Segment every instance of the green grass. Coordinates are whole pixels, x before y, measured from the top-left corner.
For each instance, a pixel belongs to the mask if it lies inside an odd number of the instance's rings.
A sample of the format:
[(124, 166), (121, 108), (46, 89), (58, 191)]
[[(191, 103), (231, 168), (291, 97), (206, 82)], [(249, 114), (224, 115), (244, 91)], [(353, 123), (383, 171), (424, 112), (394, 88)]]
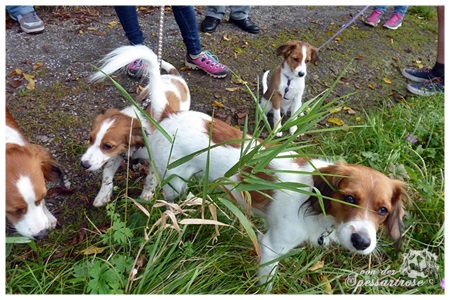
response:
[[(204, 199), (203, 205), (190, 206), (184, 202), (178, 203), (179, 209), (171, 213), (152, 203), (121, 197), (126, 191), (120, 193), (116, 201), (106, 206), (107, 222), (100, 225), (94, 215), (85, 215), (85, 234), (75, 243), (66, 243), (63, 234), (52, 233), (50, 240), (44, 243), (29, 242), (24, 244), (9, 240), (6, 262), (6, 294), (249, 294), (262, 292), (256, 284), (257, 256), (253, 253), (257, 228), (263, 231), (265, 226), (261, 219), (251, 216), (249, 221), (218, 187), (227, 181), (210, 182), (190, 180), (191, 193)], [(399, 250), (382, 236), (375, 254), (368, 256), (354, 255), (336, 245), (325, 249), (303, 245), (284, 256), (272, 292), (279, 293), (324, 294), (330, 293), (381, 294), (442, 294), (439, 283), (444, 274), (444, 245), (443, 241), (444, 203), (444, 95), (426, 98), (412, 97), (398, 104), (386, 102), (376, 109), (366, 111), (364, 119), (355, 126), (337, 127), (323, 124), (332, 110), (346, 104), (346, 96), (330, 99), (333, 86), (327, 92), (310, 100), (303, 108), (308, 113), (297, 121), (298, 133), (308, 137), (306, 142), (289, 136), (276, 139), (270, 133), (264, 143), (275, 144), (269, 149), (251, 152), (243, 157), (242, 163), (263, 169), (271, 157), (284, 150), (295, 150), (302, 156), (325, 156), (370, 166), (386, 174), (406, 180), (411, 200), (405, 219), (405, 233)], [(438, 272), (423, 279), (428, 281), (421, 287), (360, 285), (365, 280), (409, 279), (399, 272), (403, 254), (411, 250), (428, 250), (437, 256)], [(219, 222), (226, 225), (182, 225), (182, 220), (200, 218)], [(266, 121), (257, 110), (255, 137), (269, 128)], [(278, 187), (295, 188), (281, 182)], [(255, 187), (261, 188), (261, 182), (255, 182)], [(294, 123), (289, 121), (285, 126), (289, 127)], [(322, 263), (322, 267), (310, 268)], [(238, 165), (231, 173), (239, 170)], [(391, 269), (394, 273), (384, 274)], [(249, 93), (255, 98), (249, 87)]]

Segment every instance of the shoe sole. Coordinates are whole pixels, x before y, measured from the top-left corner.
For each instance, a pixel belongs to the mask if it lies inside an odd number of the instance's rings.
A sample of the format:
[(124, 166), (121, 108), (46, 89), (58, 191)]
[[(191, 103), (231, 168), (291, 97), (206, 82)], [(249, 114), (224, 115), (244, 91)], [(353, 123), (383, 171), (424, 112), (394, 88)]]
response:
[(373, 23), (368, 21), (365, 21), (365, 25), (366, 24), (373, 27), (377, 27), (380, 22), (380, 19), (377, 23)]
[(409, 73), (408, 73), (404, 70), (402, 70), (402, 75), (408, 79), (409, 79), (416, 82), (424, 82), (430, 80), (431, 78), (426, 79), (419, 77), (414, 76)]
[(220, 75), (215, 74), (208, 72), (196, 65), (190, 63), (186, 61), (185, 64), (186, 67), (193, 70), (201, 70), (203, 71), (210, 76), (214, 77), (215, 78), (223, 78), (227, 76), (228, 74), (228, 73)]
[(415, 88), (409, 85), (407, 85), (407, 90), (412, 93), (416, 95), (423, 96), (430, 96), (438, 92), (431, 92), (418, 89)]
[(402, 24), (397, 25), (399, 26), (393, 27), (392, 27), (388, 25), (384, 24), (383, 27), (386, 28), (393, 30), (395, 30), (402, 26)]
[(22, 31), (28, 34), (36, 34), (41, 33), (45, 31), (45, 29), (43, 26), (42, 28), (28, 29), (21, 27), (20, 27)]

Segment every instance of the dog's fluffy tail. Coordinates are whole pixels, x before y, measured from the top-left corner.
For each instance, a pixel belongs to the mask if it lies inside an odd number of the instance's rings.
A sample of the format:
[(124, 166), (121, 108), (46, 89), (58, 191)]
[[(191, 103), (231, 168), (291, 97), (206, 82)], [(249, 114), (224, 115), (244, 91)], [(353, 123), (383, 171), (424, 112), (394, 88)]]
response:
[[(143, 71), (143, 75), (147, 77), (153, 72), (160, 73), (156, 55), (149, 47), (142, 45), (130, 45), (126, 46), (122, 46), (110, 52), (101, 60), (102, 64), (99, 70), (90, 77), (90, 81), (95, 82), (104, 79), (106, 75), (104, 74), (110, 75), (119, 70), (124, 68), (136, 60), (140, 59), (148, 66)], [(166, 73), (178, 75), (179, 74), (175, 67), (166, 61), (161, 61), (161, 67)]]
[(266, 93), (267, 89), (268, 89), (267, 80), (268, 75), (269, 71), (268, 69), (263, 75), (262, 78), (263, 94)]

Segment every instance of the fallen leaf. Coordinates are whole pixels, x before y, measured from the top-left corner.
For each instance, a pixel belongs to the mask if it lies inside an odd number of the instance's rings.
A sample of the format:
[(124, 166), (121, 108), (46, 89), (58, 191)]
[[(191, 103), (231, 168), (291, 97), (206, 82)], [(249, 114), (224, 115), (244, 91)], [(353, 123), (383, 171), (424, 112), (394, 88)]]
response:
[(315, 271), (324, 267), (324, 262), (322, 259), (321, 261), (317, 261), (314, 265), (309, 268), (308, 271)]
[(360, 88), (359, 84), (355, 83), (354, 82), (354, 86), (356, 89), (360, 89)]
[(15, 72), (17, 75), (22, 75), (22, 73), (23, 73), (21, 69), (17, 68), (16, 67)]
[(102, 248), (91, 245), (87, 248), (78, 252), (78, 253), (86, 255), (97, 254), (99, 254), (103, 252), (104, 250), (104, 248)]
[(30, 90), (35, 89), (35, 85), (34, 76), (29, 74), (24, 73), (23, 76), (28, 82), (27, 86), (25, 87)]
[(117, 26), (119, 22), (117, 21), (113, 21), (106, 23), (108, 24), (107, 28), (112, 28), (116, 26), (116, 24)]
[(366, 85), (369, 86), (367, 87), (373, 90), (376, 88), (372, 85), (370, 84)]
[(359, 56), (355, 57), (355, 60), (362, 60), (365, 58), (362, 56)]
[(322, 283), (324, 283), (323, 287), (326, 293), (329, 294), (333, 294), (333, 290), (329, 281), (329, 280), (326, 275), (321, 275), (320, 278)]
[(344, 123), (341, 119), (337, 118), (329, 118), (327, 121), (330, 123), (334, 124), (338, 126), (342, 126)]
[(336, 37), (335, 40), (335, 41), (340, 42), (341, 40), (341, 38), (340, 37)]
[(232, 39), (228, 37), (226, 33), (224, 36), (223, 34), (223, 40), (228, 41), (230, 41)]
[(20, 80), (15, 80), (11, 82), (11, 87), (16, 88), (17, 88), (22, 85), (23, 81), (24, 80), (18, 79)]
[(331, 109), (330, 112), (331, 114), (335, 114), (341, 111), (342, 109), (342, 107), (338, 107), (338, 108)]
[(180, 70), (180, 71), (184, 71), (189, 70), (188, 68), (184, 66), (185, 67), (181, 67)]
[(226, 106), (224, 104), (215, 100), (210, 104), (214, 107), (223, 108)]
[(383, 80), (385, 83), (392, 84), (392, 81), (388, 78), (384, 77), (386, 78), (383, 78)]
[(352, 109), (350, 107), (347, 111), (348, 114), (350, 115), (354, 115), (355, 113), (356, 112)]
[(90, 31), (95, 31), (98, 29), (94, 27), (88, 27), (87, 30)]
[(231, 88), (225, 88), (226, 91), (232, 92), (236, 91), (240, 89), (239, 87), (233, 87)]
[(354, 119), (358, 122), (362, 121), (362, 118), (361, 117), (357, 117)]
[(33, 70), (34, 71), (35, 71), (40, 68), (44, 65), (44, 62), (38, 62), (34, 64), (32, 68)]

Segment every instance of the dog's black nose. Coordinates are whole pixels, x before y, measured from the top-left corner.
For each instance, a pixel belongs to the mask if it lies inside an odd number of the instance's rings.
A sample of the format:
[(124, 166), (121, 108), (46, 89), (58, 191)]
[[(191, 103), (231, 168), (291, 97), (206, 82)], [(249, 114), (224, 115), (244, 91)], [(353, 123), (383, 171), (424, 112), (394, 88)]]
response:
[(364, 250), (368, 248), (370, 246), (371, 242), (370, 238), (361, 235), (357, 233), (352, 233), (351, 238), (352, 245), (358, 250)]
[(299, 73), (298, 71), (298, 76), (301, 77), (305, 76), (305, 72), (301, 71)]
[(81, 161), (81, 166), (86, 169), (89, 169), (91, 166), (91, 164), (87, 161)]
[(41, 240), (47, 238), (48, 234), (47, 230), (45, 229), (43, 230), (41, 230), (38, 234), (33, 236), (34, 239), (37, 240)]

